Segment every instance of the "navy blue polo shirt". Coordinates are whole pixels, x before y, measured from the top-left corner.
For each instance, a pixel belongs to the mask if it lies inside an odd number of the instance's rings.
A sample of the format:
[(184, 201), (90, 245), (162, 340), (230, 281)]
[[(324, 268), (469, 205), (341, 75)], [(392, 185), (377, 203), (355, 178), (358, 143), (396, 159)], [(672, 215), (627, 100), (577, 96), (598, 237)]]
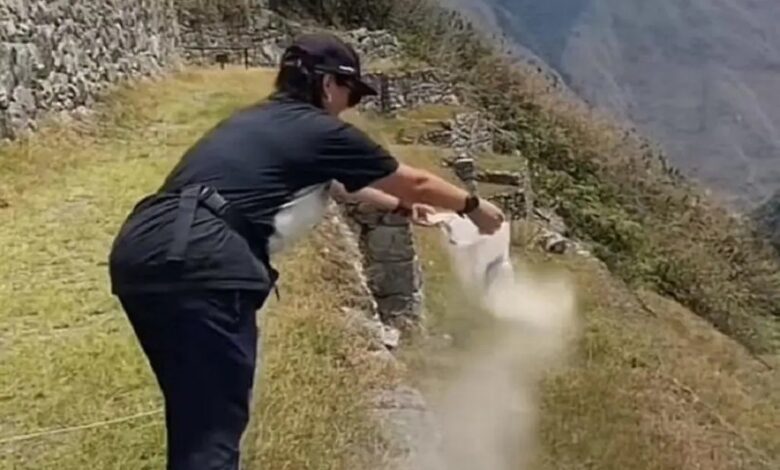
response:
[[(315, 226), (322, 218), (328, 201), (330, 184), (336, 180), (352, 193), (396, 171), (399, 163), (387, 151), (358, 129), (314, 106), (277, 94), (268, 100), (238, 112), (217, 125), (188, 150), (166, 179), (159, 191), (140, 202), (125, 221), (114, 242), (109, 262), (113, 293), (158, 292), (192, 289), (236, 289), (267, 290), (272, 282), (268, 266), (252, 253), (277, 253)], [(177, 214), (180, 190), (195, 183), (215, 188), (252, 225), (257, 237), (248, 241), (205, 207), (198, 207), (191, 229), (185, 259), (182, 263), (171, 263), (165, 260), (173, 238), (173, 224)]]

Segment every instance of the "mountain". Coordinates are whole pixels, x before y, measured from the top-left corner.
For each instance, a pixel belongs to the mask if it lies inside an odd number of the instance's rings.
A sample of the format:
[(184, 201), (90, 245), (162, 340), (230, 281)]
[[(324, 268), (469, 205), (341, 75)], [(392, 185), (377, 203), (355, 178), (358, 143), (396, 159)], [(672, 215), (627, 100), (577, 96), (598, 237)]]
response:
[(780, 78), (780, 2), (773, 0), (568, 0), (447, 0), (450, 4), (471, 13), (485, 27), (508, 37), (556, 70), (569, 86), (588, 102), (636, 125), (643, 133), (663, 146), (674, 164), (689, 176), (704, 183), (726, 201), (742, 208), (753, 207), (767, 200), (780, 186)]
[(759, 208), (755, 213), (755, 217), (759, 224), (771, 238), (772, 242), (780, 253), (780, 190), (772, 198), (761, 206)]

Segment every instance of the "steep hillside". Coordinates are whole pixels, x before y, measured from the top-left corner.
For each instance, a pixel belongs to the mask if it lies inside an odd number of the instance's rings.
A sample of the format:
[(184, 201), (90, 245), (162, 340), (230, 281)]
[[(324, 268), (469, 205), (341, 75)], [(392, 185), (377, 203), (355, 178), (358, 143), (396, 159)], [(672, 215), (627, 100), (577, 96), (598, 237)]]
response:
[[(419, 0), (285, 0), (311, 26), (381, 26), (398, 33), (407, 55), (381, 64), (385, 72), (428, 65), (463, 96), (460, 106), (441, 105), (397, 110), (394, 117), (373, 112), (349, 113), (348, 117), (404, 160), (454, 178), (441, 164), (454, 148), (409, 139), (421, 130), (442, 129), (457, 112), (478, 110), (487, 116), (493, 149), (473, 151), (480, 167), (529, 172), (539, 207), (558, 213), (569, 226), (564, 232), (588, 250), (550, 256), (524, 235), (540, 230), (538, 218), (520, 222), (512, 247), (518, 270), (564, 272), (576, 285), (583, 336), (566, 368), (550, 372), (542, 388), (539, 445), (533, 470), (581, 468), (655, 470), (687, 468), (773, 470), (780, 466), (780, 439), (774, 428), (780, 419), (780, 323), (780, 264), (746, 226), (681, 178), (645, 141), (601, 120), (528, 69), (506, 62), (463, 21)], [(157, 468), (164, 458), (160, 397), (126, 320), (107, 288), (105, 256), (120, 219), (140, 196), (153, 188), (194, 138), (232, 111), (267, 94), (273, 71), (192, 67), (159, 80), (141, 82), (112, 94), (91, 118), (42, 125), (40, 133), (0, 148), (0, 263), (0, 468)], [(387, 352), (351, 312), (370, 303), (353, 263), (359, 258), (331, 218), (283, 260), (281, 294), (261, 313), (264, 363), (252, 426), (246, 444), (246, 469), (355, 470), (381, 468), (395, 448), (376, 424), (376, 391), (412, 380), (433, 400), (496, 326), (457, 285), (436, 231), (420, 229), (415, 235), (424, 275), (426, 321), (421, 335), (410, 331), (398, 353), (410, 370), (389, 365)], [(202, 4), (247, 4), (230, 0), (190, 0)]]
[[(0, 368), (0, 468), (157, 468), (163, 458), (164, 429), (154, 379), (132, 337), (130, 327), (106, 289), (105, 252), (122, 215), (142, 193), (152, 188), (194, 137), (232, 110), (265, 94), (272, 73), (230, 69), (188, 71), (114, 95), (110, 109), (93, 121), (47, 127), (34, 138), (0, 149), (0, 194), (7, 204), (0, 212), (0, 240), (7, 249), (0, 264), (0, 341), (3, 345)], [(543, 388), (540, 440), (534, 470), (569, 469), (584, 461), (599, 469), (670, 470), (697, 466), (715, 470), (737, 468), (776, 469), (780, 446), (772, 427), (780, 417), (777, 374), (761, 365), (736, 342), (714, 331), (709, 324), (678, 304), (646, 291), (633, 291), (595, 260), (575, 254), (550, 257), (518, 237), (513, 248), (519, 268), (568, 272), (576, 281), (584, 333), (569, 367), (549, 377)], [(257, 411), (246, 444), (246, 468), (292, 468), (304, 470), (359, 470), (382, 467), (374, 460), (393, 450), (376, 428), (365, 399), (379, 386), (405, 379), (419, 384), (433, 403), (446, 381), (487, 338), (492, 324), (458, 288), (436, 232), (422, 229), (415, 234), (425, 272), (427, 337), (407, 336), (400, 355), (410, 367), (408, 373), (377, 363), (371, 339), (344, 314), (343, 306), (360, 307), (355, 278), (345, 268), (339, 236), (328, 222), (282, 261), (281, 301), (273, 300), (261, 317), (265, 342)], [(405, 161), (453, 176), (440, 166), (447, 149), (397, 143), (399, 131), (449, 117), (457, 109), (425, 108), (389, 119), (370, 114), (348, 116)], [(518, 162), (510, 156), (494, 155), (490, 165), (513, 168)]]
[[(563, 256), (545, 254), (533, 238), (534, 225), (524, 226), (512, 240), (516, 269), (529, 273), (565, 273), (575, 280), (583, 333), (570, 364), (548, 377), (543, 386), (538, 452), (529, 468), (543, 470), (578, 468), (584, 462), (596, 469), (675, 470), (682, 468), (732, 469), (745, 468), (770, 470), (779, 464), (780, 441), (770, 429), (780, 416), (779, 376), (751, 356), (740, 344), (714, 330), (708, 323), (680, 304), (646, 290), (632, 290), (595, 259), (573, 252)], [(495, 341), (497, 324), (457, 285), (453, 269), (437, 233), (418, 229), (416, 239), (423, 259), (428, 335), (409, 339), (400, 354), (411, 367), (412, 376), (433, 402), (448, 389), (450, 378), (462, 372), (471, 357)], [(400, 145), (396, 139), (399, 129), (418, 127), (421, 122), (448, 118), (462, 110), (431, 107), (402, 112), (394, 119), (361, 119), (358, 123), (389, 144), (395, 153), (407, 162), (428, 168), (456, 182), (454, 174), (440, 165), (448, 150), (427, 145)], [(482, 168), (518, 169), (517, 160), (509, 155), (495, 155), (481, 161)], [(489, 407), (480, 401), (492, 399), (491, 390), (485, 390), (463, 406)], [(521, 453), (524, 448), (517, 441), (512, 447)], [(484, 436), (484, 445), (490, 445), (491, 436)], [(506, 470), (503, 466), (486, 470)]]
[(761, 206), (754, 214), (754, 216), (762, 228), (770, 238), (775, 247), (780, 251), (780, 190), (772, 198)]
[[(537, 196), (543, 204), (553, 208), (567, 220), (572, 235), (593, 243), (595, 253), (618, 275), (632, 284), (649, 286), (681, 302), (755, 351), (773, 351), (780, 345), (780, 264), (767, 245), (755, 238), (749, 226), (690, 184), (644, 139), (591, 112), (577, 100), (562, 94), (533, 70), (508, 61), (465, 20), (433, 3), (408, 1), (380, 2), (351, 1), (348, 9), (340, 10), (335, 3), (319, 21), (341, 24), (369, 24), (387, 27), (400, 35), (410, 56), (449, 72), (451, 80), (466, 89), (474, 106), (490, 113), (497, 138), (496, 149), (505, 154), (515, 153), (528, 160), (533, 170)], [(310, 0), (288, 1), (289, 11), (296, 12)]]
[(753, 206), (763, 201), (780, 186), (780, 99), (775, 91), (780, 80), (780, 36), (775, 26), (780, 19), (780, 4), (771, 0), (748, 2), (713, 1), (571, 0), (447, 0), (453, 4), (473, 12), (490, 28), (496, 28), (545, 61), (562, 75), (570, 86), (590, 102), (634, 123), (666, 148), (674, 164), (686, 173), (706, 183), (727, 200), (743, 206)]

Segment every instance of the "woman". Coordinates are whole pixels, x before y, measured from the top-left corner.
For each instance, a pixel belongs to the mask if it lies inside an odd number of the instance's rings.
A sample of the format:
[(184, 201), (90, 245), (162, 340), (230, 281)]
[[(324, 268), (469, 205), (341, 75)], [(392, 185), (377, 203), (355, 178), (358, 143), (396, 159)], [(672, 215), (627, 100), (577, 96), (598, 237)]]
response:
[(338, 118), (339, 114), (376, 92), (361, 79), (360, 60), (353, 49), (332, 35), (303, 35), (284, 53), (276, 84), (277, 92), (260, 104), (238, 111), (202, 137), (183, 157), (157, 192), (141, 201), (126, 220), (115, 241), (110, 258), (111, 290), (118, 296), (156, 376), (165, 399), (169, 470), (238, 469), (239, 443), (246, 426), (259, 337), (254, 317), (275, 285), (278, 275), (269, 258), (319, 223), (331, 193), (411, 215), (420, 224), (435, 207), (459, 212), (473, 221), (483, 233), (493, 233), (503, 223), (502, 211), (429, 173), (400, 163), (363, 133)]

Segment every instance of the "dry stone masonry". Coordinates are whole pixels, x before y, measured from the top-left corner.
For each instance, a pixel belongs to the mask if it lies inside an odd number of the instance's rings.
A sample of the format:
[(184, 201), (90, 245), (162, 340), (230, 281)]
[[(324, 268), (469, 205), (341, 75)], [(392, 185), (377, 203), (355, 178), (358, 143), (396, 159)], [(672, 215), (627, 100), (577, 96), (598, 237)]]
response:
[[(188, 63), (203, 65), (216, 64), (218, 56), (223, 55), (228, 63), (245, 65), (249, 67), (277, 67), (283, 51), (296, 35), (308, 31), (303, 25), (283, 17), (268, 9), (264, 2), (254, 2), (232, 12), (220, 12), (207, 9), (197, 11), (184, 9), (180, 10), (178, 19), (182, 30), (181, 37), (183, 54)], [(363, 28), (350, 31), (335, 33), (354, 46), (365, 60), (387, 59), (400, 56), (400, 44), (395, 36), (384, 30), (372, 31)]]
[(450, 137), (450, 145), (456, 154), (489, 152), (493, 150), (493, 135), (485, 115), (479, 112), (471, 112), (469, 113), (460, 113), (455, 116), (451, 125), (452, 131)]
[(206, 10), (202, 11), (179, 10), (178, 18), (181, 28), (181, 40), (184, 59), (189, 63), (199, 65), (210, 65), (215, 63), (218, 55), (225, 54), (229, 63), (236, 64), (245, 64), (251, 67), (258, 66), (276, 66), (285, 47), (300, 29), (299, 25), (283, 18), (259, 4), (253, 4), (248, 11), (240, 10), (231, 15)]
[[(515, 152), (516, 161), (526, 163), (525, 168), (519, 172), (513, 172), (478, 169), (479, 155), (495, 151), (499, 144), (494, 125), (486, 114), (479, 112), (457, 113), (453, 119), (427, 122), (424, 129), (415, 128), (400, 131), (396, 139), (402, 144), (427, 144), (451, 149), (453, 153), (442, 162), (446, 167), (450, 167), (471, 192), (478, 193), (480, 183), (486, 183), (494, 187), (505, 187), (506, 190), (492, 191), (484, 196), (501, 207), (511, 220), (533, 220), (540, 223), (541, 229), (537, 241), (546, 251), (561, 254), (578, 245), (565, 237), (565, 229), (551, 227), (550, 220), (541, 217), (535, 207), (534, 195), (526, 159)], [(401, 109), (411, 109), (425, 105), (458, 105), (460, 100), (455, 86), (447, 81), (447, 77), (436, 71), (421, 70), (417, 71), (390, 74), (381, 72), (368, 76), (380, 92), (379, 97), (367, 101), (362, 108), (366, 110), (374, 110), (391, 116)], [(409, 270), (404, 279), (415, 280), (417, 273)], [(373, 226), (370, 222), (362, 227), (366, 230)], [(584, 249), (578, 247), (578, 252), (587, 253)]]
[[(45, 112), (72, 110), (89, 105), (110, 85), (126, 79), (156, 73), (177, 62), (181, 54), (189, 63), (214, 64), (219, 54), (230, 62), (258, 66), (276, 66), (286, 44), (304, 28), (269, 11), (264, 0), (245, 3), (243, 14), (216, 17), (176, 9), (176, 0), (0, 0), (0, 138), (17, 136), (22, 130), (31, 129)], [(355, 278), (356, 297), (365, 301), (344, 307), (344, 314), (371, 334), (374, 351), (386, 360), (394, 361), (389, 351), (398, 346), (400, 328), (417, 325), (423, 313), (422, 273), (409, 220), (397, 216), (348, 205), (340, 212), (332, 208), (326, 222), (344, 244)], [(529, 182), (517, 173), (477, 171), (474, 156), (492, 150), (495, 144), (491, 124), (482, 113), (461, 113), (427, 133), (421, 140), (452, 149), (461, 177), (475, 189), (478, 181), (507, 186), (510, 190), (493, 196), (515, 217), (527, 217), (533, 210)], [(440, 70), (425, 69), (398, 73), (377, 73), (367, 76), (381, 92), (378, 98), (367, 100), (362, 109), (391, 113), (426, 105), (459, 105), (461, 101), (454, 85)], [(412, 388), (400, 387), (382, 392), (376, 397), (374, 409), (412, 461), (421, 462), (420, 454), (427, 454), (424, 444), (436, 441), (437, 428), (421, 394)], [(367, 60), (396, 58), (401, 54), (398, 40), (389, 32), (362, 29), (341, 33)], [(545, 242), (551, 250), (559, 250), (562, 241), (548, 237)], [(431, 463), (424, 468), (445, 468)]]
[(401, 46), (399, 41), (393, 34), (383, 30), (376, 30), (372, 31), (365, 28), (349, 31), (342, 35), (345, 40), (354, 46), (364, 62), (368, 60), (389, 59), (397, 58), (401, 56)]
[(426, 130), (402, 130), (397, 137), (400, 143), (429, 145), (454, 149), (455, 155), (464, 155), (472, 153), (481, 153), (492, 152), (494, 145), (494, 138), (489, 122), (482, 112), (466, 112), (456, 114), (453, 119), (428, 121)]
[(365, 331), (373, 341), (376, 351), (383, 353), (398, 347), (400, 337), (399, 331), (381, 321), (378, 306), (363, 266), (360, 243), (348, 223), (348, 217), (338, 205), (332, 204), (325, 219), (325, 224), (331, 226), (336, 235), (341, 242), (344, 250), (344, 258), (351, 265), (349, 270), (354, 276), (353, 286), (355, 290), (353, 298), (360, 299), (362, 303), (343, 308), (343, 310), (348, 319), (356, 325), (356, 329)]
[[(498, 171), (478, 168), (479, 155), (495, 151), (497, 143), (495, 128), (488, 116), (479, 112), (466, 112), (456, 114), (453, 119), (428, 122), (423, 130), (417, 129), (402, 130), (397, 137), (399, 142), (406, 144), (425, 144), (452, 149), (452, 154), (443, 161), (444, 166), (450, 167), (471, 193), (477, 193), (480, 183), (506, 188), (506, 190), (493, 191), (485, 196), (504, 210), (511, 220), (536, 220), (540, 226), (536, 241), (548, 252), (562, 254), (577, 246), (579, 254), (588, 252), (566, 237), (566, 229), (550, 221), (561, 219), (552, 212), (541, 212), (535, 208), (534, 197), (527, 160), (518, 154), (513, 155), (519, 161), (527, 164), (521, 172)], [(391, 115), (402, 109), (410, 109), (424, 105), (451, 105), (459, 103), (455, 87), (447, 83), (446, 76), (426, 71), (395, 74), (377, 73), (370, 77), (380, 91), (380, 96), (364, 105), (364, 109), (374, 110)], [(415, 279), (416, 273), (409, 272), (406, 279)]]
[(405, 328), (417, 322), (421, 316), (423, 307), (422, 271), (416, 252), (412, 230), (409, 221), (402, 217), (378, 211), (359, 205), (348, 205), (345, 210), (349, 216), (351, 225), (359, 240), (365, 270), (370, 288), (376, 301), (381, 319), (387, 324), (401, 328)]
[(402, 109), (412, 109), (424, 105), (437, 104), (458, 105), (460, 100), (451, 82), (447, 80), (444, 72), (434, 69), (422, 69), (406, 72), (389, 74), (382, 72), (366, 74), (366, 80), (374, 86), (379, 92), (379, 96), (365, 100), (361, 108), (365, 110), (373, 110), (385, 113), (392, 113)]
[(79, 1), (0, 0), (0, 138), (14, 138), (22, 131), (35, 129), (37, 120), (46, 112), (71, 110), (88, 105), (109, 85), (127, 78), (156, 73), (174, 61), (177, 55), (178, 33), (173, 0), (101, 0)]

